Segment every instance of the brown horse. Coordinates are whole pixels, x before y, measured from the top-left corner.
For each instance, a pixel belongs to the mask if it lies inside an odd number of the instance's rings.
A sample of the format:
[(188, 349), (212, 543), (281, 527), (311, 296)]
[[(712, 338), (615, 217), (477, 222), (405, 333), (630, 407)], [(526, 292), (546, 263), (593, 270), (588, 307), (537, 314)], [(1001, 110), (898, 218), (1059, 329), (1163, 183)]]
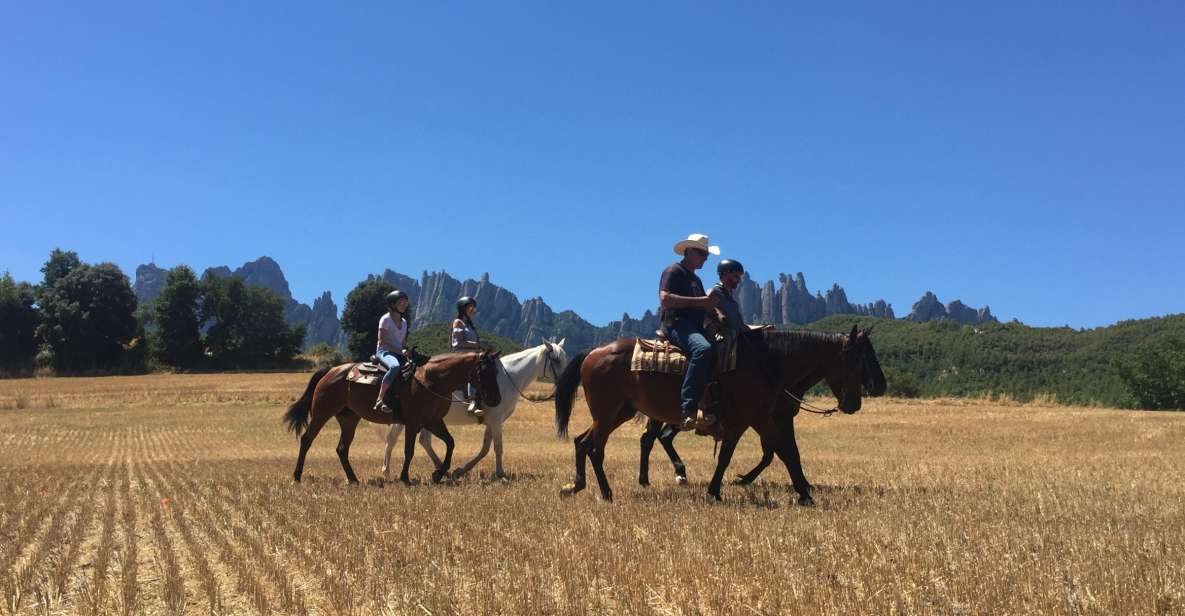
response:
[[(810, 487), (802, 473), (789, 421), (774, 410), (778, 399), (787, 384), (796, 384), (818, 371), (839, 401), (839, 410), (850, 414), (860, 410), (862, 390), (874, 396), (884, 394), (885, 380), (868, 334), (854, 327), (849, 335), (813, 332), (757, 330), (740, 334), (736, 370), (720, 376), (724, 412), (720, 420), (723, 440), (715, 472), (708, 488), (709, 495), (719, 501), (721, 484), (737, 443), (746, 429), (753, 428), (761, 438), (763, 449), (774, 451), (786, 465), (801, 505), (811, 505)], [(620, 339), (574, 358), (556, 384), (556, 434), (566, 435), (576, 388), (582, 384), (593, 421), (592, 426), (574, 440), (576, 469), (576, 480), (561, 491), (562, 495), (575, 494), (585, 488), (585, 459), (591, 458), (603, 499), (613, 500), (603, 466), (604, 448), (610, 434), (638, 412), (668, 424), (680, 421), (679, 401), (680, 375), (630, 371), (630, 361), (637, 339)]]
[(432, 475), (432, 480), (437, 483), (446, 475), (451, 464), (454, 441), (443, 421), (453, 400), (452, 393), (470, 384), (474, 385), (483, 404), (489, 407), (497, 406), (501, 401), (497, 380), (497, 351), (449, 353), (435, 356), (416, 370), (413, 378), (399, 382), (397, 394), (402, 409), (393, 415), (373, 410), (379, 388), (378, 384), (366, 385), (348, 381), (346, 377), (353, 364), (345, 364), (323, 369), (313, 375), (302, 397), (290, 406), (283, 418), (290, 431), (301, 436), (299, 453), (294, 473), (294, 481), (301, 481), (307, 451), (323, 426), (332, 418), (336, 418), (342, 430), (336, 452), (350, 484), (359, 483), (348, 459), (350, 446), (360, 419), (382, 424), (402, 423), (407, 426), (401, 481), (411, 483), (408, 473), (414, 450), (414, 438), (423, 427), (446, 443), (446, 454)]

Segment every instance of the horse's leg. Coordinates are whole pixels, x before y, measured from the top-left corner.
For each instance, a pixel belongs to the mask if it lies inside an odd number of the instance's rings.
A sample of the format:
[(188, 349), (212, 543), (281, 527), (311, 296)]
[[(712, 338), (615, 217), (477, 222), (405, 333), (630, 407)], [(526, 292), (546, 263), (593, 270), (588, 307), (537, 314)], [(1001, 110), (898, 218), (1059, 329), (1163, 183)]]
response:
[(435, 467), (439, 467), (441, 464), (441, 460), (436, 453), (432, 444), (432, 433), (427, 429), (422, 429), (419, 434), (419, 441), (423, 449), (426, 451)]
[(491, 424), (487, 423), (485, 429), (483, 436), (483, 442), (480, 450), (476, 456), (453, 472), (453, 478), (457, 479), (468, 473), (476, 464), (482, 460), (489, 450), (492, 438), (491, 431)]
[(563, 487), (560, 492), (561, 496), (570, 496), (575, 494), (584, 489), (586, 484), (585, 475), (588, 452), (589, 436), (592, 430), (589, 429), (574, 438), (575, 464), (575, 478), (573, 482)]
[(793, 420), (791, 419), (783, 425), (778, 435), (780, 442), (776, 452), (778, 456), (786, 466), (789, 472), (793, 486), (799, 497), (798, 503), (805, 506), (814, 504), (810, 494), (811, 488), (805, 477), (802, 467), (793, 427)]
[(393, 423), (386, 437), (386, 444), (384, 452), (383, 473), (385, 482), (390, 482), (390, 465), (391, 455), (400, 434), (403, 429), (403, 425), (399, 423)]
[(408, 423), (405, 429), (404, 460), (399, 480), (407, 485), (411, 485), (411, 481), (409, 475), (409, 470), (412, 459), (414, 455), (416, 437), (420, 429), (420, 425), (413, 423)]
[(332, 415), (320, 411), (315, 402), (313, 407), (310, 411), (311, 418), (307, 428), (300, 438), (300, 444), (298, 458), (294, 472), (294, 481), (300, 482), (302, 477), (306, 456), (309, 449), (319, 432)]
[(737, 430), (735, 429), (726, 432), (719, 454), (716, 468), (708, 488), (708, 494), (718, 501), (722, 500), (720, 494), (723, 477), (731, 460), (733, 454), (742, 434), (744, 429)]
[(345, 411), (336, 415), (341, 431), (340, 439), (336, 449), (340, 461), (350, 484), (355, 484), (359, 483), (357, 478), (348, 459), (350, 446), (355, 435), (356, 428), (361, 418), (352, 411)]
[(503, 456), (502, 425), (501, 423), (489, 426), (492, 433), (493, 443), (495, 454), (495, 477), (499, 479), (506, 479), (508, 478), (504, 470), (502, 462)]
[(670, 425), (662, 424), (658, 438), (674, 467), (677, 483), (680, 485), (687, 485), (688, 481), (685, 466), (673, 445), (673, 441), (679, 432)]
[(611, 502), (613, 496), (603, 467), (605, 446), (611, 433), (627, 421), (633, 418), (637, 412), (627, 401), (619, 411), (617, 416), (610, 425), (600, 424), (594, 420), (594, 424), (590, 430), (588, 455), (593, 465), (593, 469), (598, 481), (602, 496), (605, 501)]
[(657, 439), (662, 428), (662, 423), (650, 417), (640, 438), (640, 455), (639, 474), (638, 481), (641, 486), (646, 487), (650, 486), (649, 475), (649, 459), (654, 443)]
[(438, 483), (446, 476), (451, 465), (452, 458), (455, 442), (448, 430), (446, 425), (442, 419), (437, 419), (426, 424), (425, 429), (443, 441), (446, 448), (444, 459), (437, 467), (432, 476), (433, 483)]
[(774, 458), (777, 445), (773, 440), (766, 435), (761, 435), (762, 457), (755, 467), (743, 475), (738, 475), (733, 482), (736, 485), (749, 485), (767, 468)]

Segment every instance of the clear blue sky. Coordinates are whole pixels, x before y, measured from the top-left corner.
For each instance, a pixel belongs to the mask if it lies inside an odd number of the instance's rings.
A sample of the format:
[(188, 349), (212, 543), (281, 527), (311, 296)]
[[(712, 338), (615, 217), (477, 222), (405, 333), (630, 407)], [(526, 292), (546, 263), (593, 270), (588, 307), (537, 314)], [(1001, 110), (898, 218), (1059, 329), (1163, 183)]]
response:
[(113, 261), (131, 275), (138, 263), (236, 266), (265, 254), (280, 262), (298, 299), (307, 302), (328, 288), (339, 303), (357, 280), (388, 267), (409, 274), (442, 268), (463, 279), (486, 272), (523, 299), (541, 294), (555, 309), (573, 308), (597, 324), (655, 306), (659, 271), (672, 260), (671, 243), (691, 232), (705, 232), (761, 280), (802, 270), (812, 290), (839, 282), (858, 303), (884, 297), (902, 316), (925, 290), (1036, 325), (1099, 326), (1126, 319), (1185, 311), (1185, 3), (1157, 2), (844, 4), (792, 3), (536, 3), (101, 3), (9, 2), (0, 11), (0, 268), (32, 281), (52, 247), (77, 250), (85, 261)]

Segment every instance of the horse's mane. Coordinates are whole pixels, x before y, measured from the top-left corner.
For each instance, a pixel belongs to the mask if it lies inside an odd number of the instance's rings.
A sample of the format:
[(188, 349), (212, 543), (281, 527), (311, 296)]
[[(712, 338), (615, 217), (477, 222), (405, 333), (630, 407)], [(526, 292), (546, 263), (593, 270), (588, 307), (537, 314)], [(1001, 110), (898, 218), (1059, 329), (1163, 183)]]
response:
[(758, 330), (760, 343), (764, 348), (783, 356), (788, 356), (822, 344), (832, 344), (843, 345), (843, 335), (832, 333), (804, 330)]

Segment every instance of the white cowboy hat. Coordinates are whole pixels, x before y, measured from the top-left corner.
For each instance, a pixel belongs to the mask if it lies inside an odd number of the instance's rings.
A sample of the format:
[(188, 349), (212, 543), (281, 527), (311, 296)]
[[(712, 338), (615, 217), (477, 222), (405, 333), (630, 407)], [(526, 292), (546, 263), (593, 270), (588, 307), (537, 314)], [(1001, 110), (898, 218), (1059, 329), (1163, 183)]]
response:
[(717, 246), (709, 246), (709, 236), (701, 234), (690, 234), (688, 238), (677, 243), (674, 247), (674, 252), (678, 255), (683, 256), (686, 249), (691, 248), (702, 250), (714, 255), (720, 255), (720, 248)]

